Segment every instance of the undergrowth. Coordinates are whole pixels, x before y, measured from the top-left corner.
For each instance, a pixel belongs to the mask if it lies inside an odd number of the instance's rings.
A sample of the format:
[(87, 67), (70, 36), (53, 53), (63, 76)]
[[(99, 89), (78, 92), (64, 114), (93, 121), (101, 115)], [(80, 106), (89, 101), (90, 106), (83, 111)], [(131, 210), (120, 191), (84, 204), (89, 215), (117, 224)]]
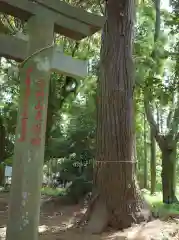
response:
[[(147, 202), (151, 207), (151, 211), (153, 212), (156, 217), (161, 217), (169, 215), (179, 215), (179, 203), (171, 204), (164, 204), (162, 201), (162, 194), (161, 192), (157, 192), (153, 195), (150, 194), (150, 191), (146, 190), (142, 190), (144, 197)], [(176, 191), (178, 196), (179, 198), (179, 191)]]
[[(179, 204), (176, 204), (178, 203), (167, 205), (169, 204), (164, 204), (162, 201), (162, 194), (161, 192), (157, 192), (153, 195), (150, 194), (150, 191), (143, 189), (142, 192), (145, 199), (151, 208), (151, 210), (154, 214), (154, 216), (159, 217), (161, 217), (169, 215), (177, 215), (177, 213), (179, 217)], [(42, 188), (41, 193), (44, 195), (57, 197), (55, 196), (64, 196), (68, 194), (68, 193), (67, 189), (62, 188), (58, 188), (54, 189), (49, 187), (44, 187), (46, 188)], [(179, 198), (179, 191), (177, 191), (177, 194)]]
[(41, 189), (41, 194), (49, 196), (57, 197), (58, 196), (62, 196), (66, 195), (66, 189), (62, 188), (55, 188), (45, 187)]

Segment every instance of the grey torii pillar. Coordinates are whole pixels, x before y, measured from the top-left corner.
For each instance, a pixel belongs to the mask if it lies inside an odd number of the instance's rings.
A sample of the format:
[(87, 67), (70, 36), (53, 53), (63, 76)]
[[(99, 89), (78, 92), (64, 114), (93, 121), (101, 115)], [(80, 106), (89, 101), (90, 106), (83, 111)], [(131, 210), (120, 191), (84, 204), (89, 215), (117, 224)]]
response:
[[(12, 180), (9, 215), (7, 227), (6, 240), (38, 240), (38, 230), (40, 207), (40, 194), (42, 178), (42, 173), (44, 157), (44, 149), (46, 125), (46, 119), (48, 103), (48, 98), (50, 75), (50, 71), (53, 48), (45, 48), (53, 43), (54, 29), (54, 23), (49, 16), (38, 15), (31, 18), (28, 23), (29, 35), (28, 53), (29, 57), (22, 65), (20, 72), (20, 97), (19, 110), (17, 122), (16, 137), (13, 164)], [(33, 53), (41, 49), (43, 49), (38, 53)]]

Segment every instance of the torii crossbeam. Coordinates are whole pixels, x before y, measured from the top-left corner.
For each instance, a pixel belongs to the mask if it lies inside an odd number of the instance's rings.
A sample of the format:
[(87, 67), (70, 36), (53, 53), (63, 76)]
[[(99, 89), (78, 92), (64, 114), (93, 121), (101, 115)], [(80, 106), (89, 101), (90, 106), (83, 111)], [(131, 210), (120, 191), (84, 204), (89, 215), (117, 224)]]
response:
[(80, 40), (85, 37), (93, 34), (101, 29), (104, 23), (104, 18), (100, 16), (89, 13), (83, 10), (76, 7), (73, 7), (66, 3), (59, 0), (0, 0), (0, 11), (19, 18), (23, 20), (28, 20), (31, 16), (38, 15), (42, 12), (44, 12), (47, 18), (53, 18), (55, 24), (54, 28), (55, 32), (59, 33), (68, 37), (76, 40)]
[[(87, 70), (88, 62), (86, 61), (81, 60), (77, 59), (74, 59), (70, 56), (68, 56), (64, 54), (59, 50), (58, 46), (54, 46), (52, 58), (50, 71), (51, 71), (66, 75), (76, 78), (84, 78), (87, 74)], [(27, 58), (28, 56), (28, 41), (23, 40), (16, 37), (10, 36), (11, 35), (0, 34), (0, 46), (4, 47), (0, 48), (0, 56), (15, 60), (19, 62), (21, 62)]]

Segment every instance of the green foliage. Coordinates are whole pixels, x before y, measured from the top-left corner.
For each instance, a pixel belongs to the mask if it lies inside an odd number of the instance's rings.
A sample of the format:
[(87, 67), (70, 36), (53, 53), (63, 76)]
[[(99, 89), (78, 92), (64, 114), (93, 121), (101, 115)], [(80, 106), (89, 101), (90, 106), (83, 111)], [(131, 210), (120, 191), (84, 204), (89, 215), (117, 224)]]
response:
[(51, 196), (57, 197), (58, 196), (65, 196), (66, 194), (66, 190), (64, 189), (58, 188), (54, 189), (52, 188), (46, 187), (41, 189), (41, 193), (42, 195)]
[(12, 166), (12, 161), (13, 163), (12, 157), (11, 155), (11, 158), (7, 158), (4, 162), (4, 164), (8, 166)]
[(86, 196), (86, 194), (92, 191), (92, 181), (87, 181), (83, 176), (79, 176), (81, 177), (76, 178), (72, 183), (67, 189), (67, 196), (74, 202), (72, 203), (77, 203)]
[(179, 215), (179, 204), (173, 204), (167, 205), (169, 204), (163, 204), (162, 199), (162, 194), (160, 193), (156, 193), (155, 195), (151, 196), (149, 191), (145, 190), (144, 192), (143, 190), (144, 196), (144, 197), (147, 202), (150, 206), (153, 213), (153, 216), (157, 217), (164, 218), (168, 216)]

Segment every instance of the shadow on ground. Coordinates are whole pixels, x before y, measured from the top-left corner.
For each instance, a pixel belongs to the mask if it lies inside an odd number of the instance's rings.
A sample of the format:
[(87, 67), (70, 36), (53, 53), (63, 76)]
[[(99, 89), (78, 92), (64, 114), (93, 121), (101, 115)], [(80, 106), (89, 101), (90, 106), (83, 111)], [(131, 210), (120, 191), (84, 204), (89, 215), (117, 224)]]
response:
[[(63, 206), (59, 203), (59, 199), (58, 198), (54, 199), (42, 199), (42, 204), (40, 220), (39, 233), (39, 240), (164, 240), (162, 239), (168, 240), (172, 239), (177, 240), (179, 239), (179, 220), (175, 219), (165, 222), (158, 219), (147, 224), (138, 226), (134, 226), (122, 232), (111, 232), (105, 233), (101, 235), (93, 235), (89, 233), (83, 231), (79, 229), (71, 229), (71, 227), (75, 221), (77, 221), (83, 213), (84, 213), (85, 209), (81, 209), (79, 205), (69, 206)], [(8, 207), (8, 194), (0, 194), (0, 240), (5, 240), (6, 225), (7, 221)]]

